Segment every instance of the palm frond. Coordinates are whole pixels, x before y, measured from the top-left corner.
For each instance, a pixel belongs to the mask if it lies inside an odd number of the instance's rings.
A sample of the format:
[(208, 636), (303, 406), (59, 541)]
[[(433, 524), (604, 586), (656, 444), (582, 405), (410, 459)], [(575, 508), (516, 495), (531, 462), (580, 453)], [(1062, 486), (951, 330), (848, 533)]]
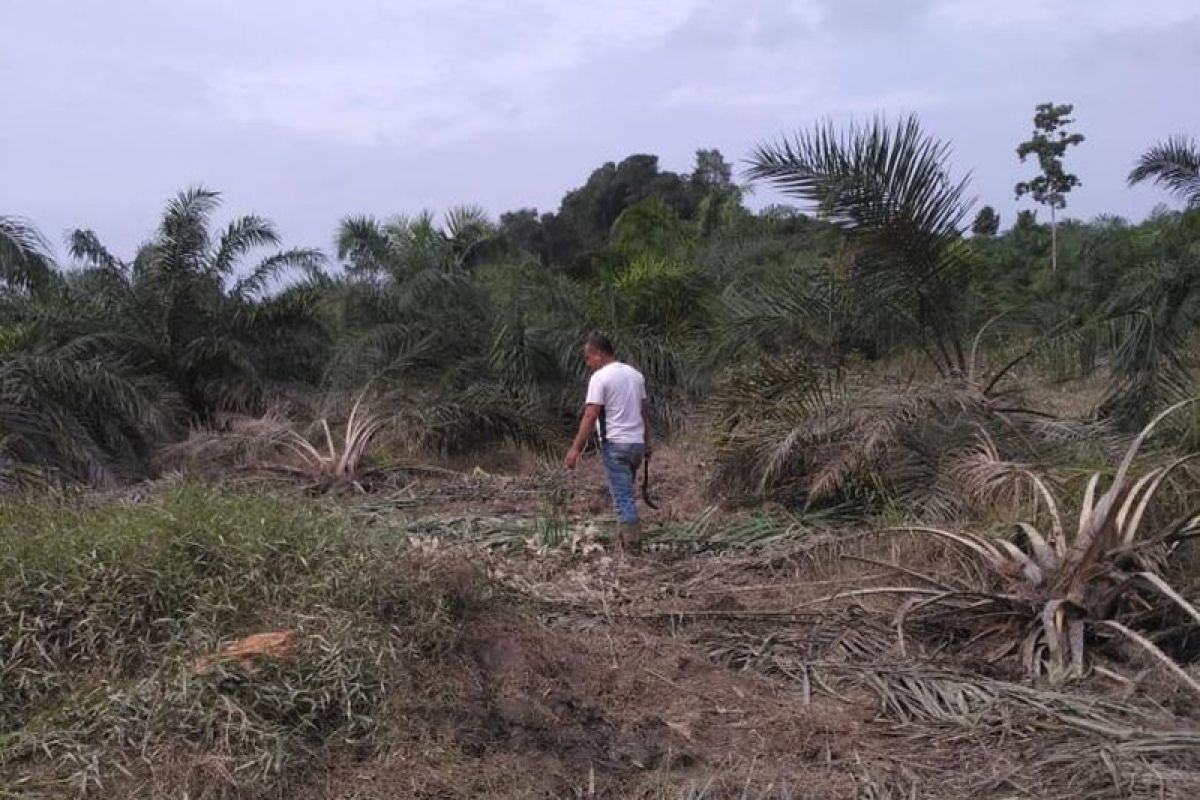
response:
[(94, 267), (115, 271), (120, 271), (122, 267), (121, 263), (108, 251), (94, 231), (77, 229), (72, 232), (69, 238), (69, 251), (72, 257)]
[(1200, 260), (1194, 257), (1185, 260), (1152, 262), (1136, 272), (1110, 302), (1114, 324), (1120, 325), (1111, 360), (1112, 386), (1102, 406), (1104, 412), (1127, 424), (1140, 425), (1156, 410), (1193, 394), (1192, 368), (1196, 360), (1190, 335), (1200, 316)]
[(0, 281), (9, 286), (28, 290), (41, 291), (51, 282), (55, 274), (49, 244), (37, 229), (26, 220), (14, 216), (0, 215)]
[(246, 215), (231, 222), (221, 235), (212, 258), (211, 270), (223, 279), (232, 274), (239, 258), (256, 249), (267, 246), (275, 246), (279, 244), (280, 238), (273, 224), (268, 220), (256, 215)]
[(828, 339), (829, 322), (833, 312), (828, 294), (814, 276), (796, 270), (780, 275), (772, 275), (748, 287), (730, 286), (721, 298), (725, 313), (722, 321), (721, 354), (728, 356), (744, 353), (753, 348), (810, 350)]
[(915, 118), (909, 117), (890, 128), (881, 117), (864, 126), (852, 125), (840, 132), (830, 122), (777, 143), (758, 146), (752, 158), (749, 174), (811, 204), (818, 215), (843, 227), (860, 247), (854, 262), (856, 273), (880, 275), (896, 285), (889, 295), (900, 298), (918, 324), (918, 339), (942, 372), (964, 373), (966, 367), (957, 316), (960, 312), (964, 273), (971, 257), (962, 240), (963, 225), (973, 202), (966, 195), (968, 180), (953, 181), (948, 172), (949, 146), (924, 134)]
[(458, 269), (470, 266), (489, 242), (498, 237), (498, 228), (491, 222), (486, 213), (481, 207), (472, 205), (460, 205), (451, 207), (445, 213), (444, 237), (447, 241)]
[(321, 251), (313, 248), (294, 248), (271, 255), (259, 262), (250, 273), (235, 283), (230, 294), (243, 301), (260, 299), (274, 279), (282, 273), (296, 271), (309, 275), (319, 271), (324, 264), (325, 258)]
[(501, 441), (538, 449), (545, 448), (552, 439), (548, 437), (545, 414), (532, 399), (510, 391), (496, 384), (476, 384), (454, 397), (429, 398), (415, 409), (426, 431), (425, 446), (446, 454), (457, 454), (480, 451)]
[(161, 380), (134, 371), (126, 364), (95, 358), (82, 358), (68, 347), (3, 356), (0, 360), (0, 412), (11, 435), (6, 441), (6, 452), (19, 463), (38, 465), (66, 477), (102, 485), (143, 472), (155, 447), (172, 438), (179, 418), (180, 404)]
[(789, 194), (812, 203), (817, 214), (850, 228), (888, 231), (902, 241), (958, 236), (971, 205), (966, 199), (967, 180), (952, 182), (945, 166), (951, 147), (925, 135), (915, 117), (908, 117), (891, 129), (881, 117), (864, 126), (852, 125), (840, 133), (830, 122), (775, 144), (758, 146), (751, 159), (750, 178), (765, 180)]
[(336, 239), (336, 251), (338, 259), (349, 262), (348, 267), (351, 272), (365, 276), (384, 272), (394, 268), (394, 256), (389, 238), (383, 230), (378, 220), (369, 216), (354, 216), (343, 219), (339, 226)]
[(1126, 180), (1132, 185), (1150, 180), (1177, 196), (1192, 208), (1200, 207), (1200, 150), (1194, 138), (1180, 135), (1172, 137), (1152, 147), (1141, 156)]
[(173, 271), (201, 271), (210, 247), (209, 219), (220, 203), (220, 193), (197, 187), (192, 187), (179, 193), (169, 201), (159, 227), (157, 250), (160, 250), (161, 263)]

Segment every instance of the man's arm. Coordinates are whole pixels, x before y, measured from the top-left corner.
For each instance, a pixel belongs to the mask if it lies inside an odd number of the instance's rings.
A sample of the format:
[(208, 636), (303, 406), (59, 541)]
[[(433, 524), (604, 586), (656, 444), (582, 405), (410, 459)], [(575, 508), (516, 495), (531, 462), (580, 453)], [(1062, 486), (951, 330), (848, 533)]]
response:
[(587, 403), (584, 409), (576, 436), (565, 458), (565, 466), (569, 469), (574, 469), (582, 449), (593, 431), (598, 417), (603, 407), (599, 404)]

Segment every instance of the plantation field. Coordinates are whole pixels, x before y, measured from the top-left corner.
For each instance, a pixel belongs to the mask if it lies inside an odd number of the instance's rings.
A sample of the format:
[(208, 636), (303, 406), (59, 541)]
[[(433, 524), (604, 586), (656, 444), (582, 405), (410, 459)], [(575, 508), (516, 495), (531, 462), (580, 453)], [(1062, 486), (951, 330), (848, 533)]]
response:
[(605, 547), (603, 487), (590, 472), (572, 479), (535, 464), (505, 476), (480, 470), (415, 472), (394, 489), (365, 497), (304, 499), (292, 490), (175, 480), (132, 491), (8, 501), (0, 513), (0, 797), (356, 797), (925, 798), (1194, 797), (1200, 789), (1200, 696), (1182, 678), (1138, 648), (1105, 647), (1089, 629), (1089, 669), (1067, 679), (1027, 674), (1019, 657), (1003, 657), (981, 627), (967, 630), (968, 606), (926, 614), (896, 587), (930, 587), (913, 576), (965, 584), (987, 572), (968, 547), (940, 536), (896, 533), (763, 507), (739, 513), (697, 506), (688, 453), (662, 453), (661, 510), (652, 521), (649, 552), (621, 561)]
[[(101, 230), (72, 227), (58, 244), (24, 216), (0, 213), (0, 798), (920, 798), (1200, 798), (1200, 201), (1200, 150), (1191, 136), (1171, 135), (1128, 155), (1126, 185), (1153, 185), (1164, 204), (1140, 220), (1067, 217), (1068, 195), (1081, 183), (1062, 160), (1082, 142), (1071, 104), (1040, 103), (1017, 157), (1035, 156), (1014, 192), (1042, 209), (977, 207), (966, 165), (915, 116), (815, 123), (740, 155), (741, 173), (717, 149), (696, 149), (692, 168), (676, 173), (645, 152), (597, 166), (552, 209), (514, 208), (495, 217), (476, 205), (377, 216), (352, 209), (308, 235), (332, 248), (289, 245), (272, 221), (200, 185), (169, 197), (136, 249), (115, 253)], [(611, 354), (644, 376), (654, 497), (645, 553), (616, 559), (610, 543), (612, 511), (597, 458), (571, 473), (590, 427), (579, 420), (596, 354)], [(798, 204), (749, 207), (757, 188)]]

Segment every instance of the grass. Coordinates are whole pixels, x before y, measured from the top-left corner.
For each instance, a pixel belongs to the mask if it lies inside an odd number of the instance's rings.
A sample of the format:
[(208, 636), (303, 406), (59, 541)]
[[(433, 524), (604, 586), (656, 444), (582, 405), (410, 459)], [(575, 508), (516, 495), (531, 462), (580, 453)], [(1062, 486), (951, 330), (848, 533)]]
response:
[[(538, 581), (594, 579), (607, 593), (595, 620), (609, 616), (607, 602), (667, 604), (676, 615), (681, 596), (659, 597), (678, 559), (621, 567), (606, 559), (539, 559), (540, 549), (574, 547), (581, 523), (569, 516), (570, 492), (557, 490), (520, 517), (382, 515), (374, 507), (212, 485), (161, 487), (144, 503), (80, 496), (0, 502), (0, 797), (306, 797), (323, 785), (329, 796), (344, 796), (347, 777), (379, 775), (379, 797), (426, 785), (426, 796), (467, 796), (462, 786), (507, 786), (525, 797), (534, 785), (563, 789), (596, 768), (602, 796), (775, 798), (795, 796), (804, 776), (829, 782), (830, 796), (911, 797), (935, 788), (894, 769), (888, 753), (911, 756), (897, 731), (941, 737), (948, 779), (971, 779), (960, 740), (968, 735), (1000, 750), (1010, 738), (1044, 746), (1027, 774), (1050, 777), (1067, 756), (1086, 787), (1116, 784), (1104, 769), (1109, 759), (1130, 779), (1195, 769), (1196, 732), (1184, 717), (1095, 694), (1099, 682), (1058, 692), (953, 667), (961, 641), (933, 657), (927, 649), (948, 644), (933, 605), (813, 610), (805, 621), (727, 621), (689, 641), (694, 658), (761, 673), (775, 708), (779, 690), (815, 715), (804, 735), (821, 737), (828, 703), (867, 702), (872, 723), (854, 734), (855, 749), (794, 770), (770, 760), (743, 770), (723, 761), (725, 732), (710, 741), (701, 722), (677, 746), (708, 758), (702, 763), (666, 760), (660, 774), (634, 772), (630, 762), (601, 763), (630, 741), (656, 747), (668, 735), (654, 719), (690, 724), (673, 700), (627, 707), (612, 691), (613, 668), (632, 632), (593, 621), (545, 624), (543, 603), (524, 605), (519, 582), (494, 595), (479, 570), (497, 563)], [(691, 522), (654, 531), (660, 545), (709, 551), (747, 551), (714, 571), (695, 565), (724, 594), (734, 561), (756, 574), (777, 569), (753, 552), (817, 534), (814, 576), (838, 559), (845, 533), (822, 516), (772, 512), (726, 517), (714, 510)], [(679, 664), (667, 681), (713, 693), (755, 691), (758, 684), (715, 685), (713, 672)], [(257, 634), (277, 637), (279, 652), (244, 658), (213, 658)], [(896, 662), (897, 628), (908, 616), (909, 655)], [(774, 736), (792, 728), (765, 716), (749, 720)], [(995, 575), (964, 557), (961, 580)], [(1139, 523), (1143, 531), (1157, 528), (1160, 494)], [(683, 608), (705, 613), (708, 592), (699, 589)], [(1151, 494), (1149, 483), (1118, 502), (1136, 507)], [(906, 541), (943, 548), (944, 535), (911, 536)], [(1086, 641), (1095, 654), (1110, 655), (1094, 632)], [(979, 547), (999, 548), (998, 540), (981, 533)], [(670, 649), (685, 647), (672, 627)], [(1152, 619), (1135, 628), (1153, 637)], [(871, 726), (896, 725), (883, 736)]]
[[(281, 792), (336, 750), (363, 747), (378, 724), (389, 685), (409, 680), (413, 658), (435, 661), (455, 647), (459, 620), (469, 611), (481, 584), (476, 575), (446, 575), (438, 565), (414, 560), (398, 541), (362, 536), (341, 514), (291, 499), (196, 486), (172, 490), (149, 504), (87, 507), (43, 500), (0, 504), (0, 731), (0, 784), (26, 793), (103, 790), (110, 795), (155, 787), (175, 794), (196, 783), (212, 796)], [(261, 631), (287, 631), (295, 646), (279, 657), (218, 661), (212, 669), (198, 669), (198, 663), (231, 640)]]

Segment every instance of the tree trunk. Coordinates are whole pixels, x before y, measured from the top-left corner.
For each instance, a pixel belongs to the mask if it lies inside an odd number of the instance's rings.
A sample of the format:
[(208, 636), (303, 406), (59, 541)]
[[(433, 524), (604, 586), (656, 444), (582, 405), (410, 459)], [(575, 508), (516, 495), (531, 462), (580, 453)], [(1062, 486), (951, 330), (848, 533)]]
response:
[(1052, 203), (1050, 206), (1051, 214), (1052, 242), (1052, 273), (1056, 273), (1057, 265), (1056, 211), (1055, 207)]

